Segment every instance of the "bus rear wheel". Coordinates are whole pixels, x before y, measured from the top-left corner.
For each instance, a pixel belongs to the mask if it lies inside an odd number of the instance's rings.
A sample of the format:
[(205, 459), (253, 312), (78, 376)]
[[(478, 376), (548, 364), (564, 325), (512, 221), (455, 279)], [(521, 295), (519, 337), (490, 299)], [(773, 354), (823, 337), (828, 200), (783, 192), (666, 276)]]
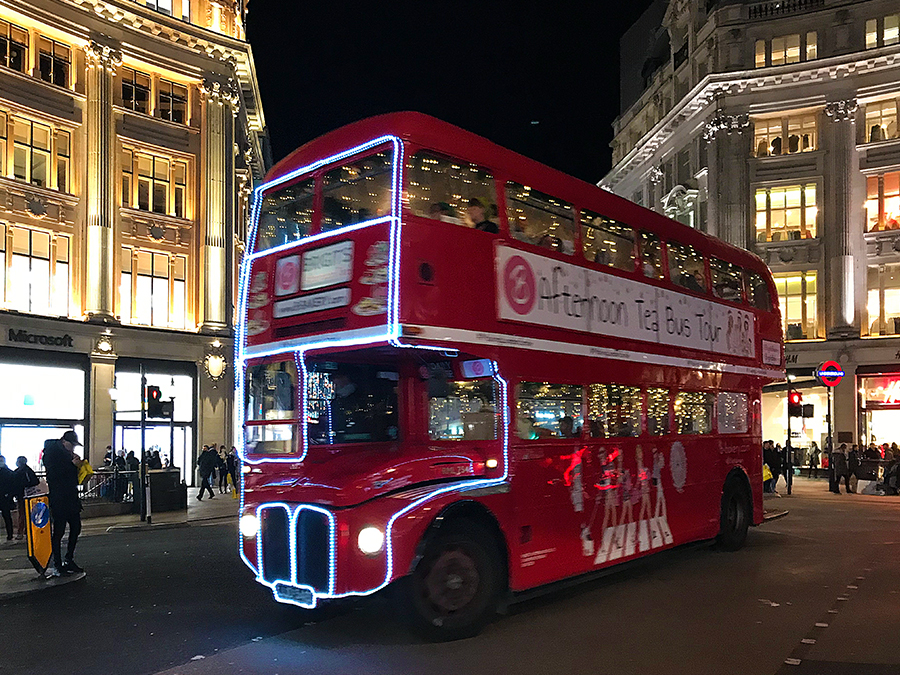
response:
[(727, 551), (736, 551), (743, 547), (746, 541), (749, 526), (752, 519), (751, 503), (749, 494), (745, 485), (738, 479), (732, 478), (726, 481), (723, 491), (721, 503), (720, 530), (717, 540), (720, 548)]
[(422, 556), (411, 575), (405, 581), (404, 599), (413, 629), (429, 641), (449, 641), (477, 635), (496, 609), (501, 585), (501, 560), (496, 543), (486, 531), (474, 523), (466, 521), (450, 525), (448, 529), (435, 535), (426, 545)]

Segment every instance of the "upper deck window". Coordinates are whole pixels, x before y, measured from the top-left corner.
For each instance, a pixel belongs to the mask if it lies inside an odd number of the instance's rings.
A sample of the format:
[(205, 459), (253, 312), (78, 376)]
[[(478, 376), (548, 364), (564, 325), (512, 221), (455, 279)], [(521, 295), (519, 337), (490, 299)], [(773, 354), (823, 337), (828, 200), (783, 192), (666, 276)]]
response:
[(660, 240), (657, 236), (648, 232), (641, 231), (639, 240), (641, 257), (642, 269), (644, 276), (656, 279), (663, 279), (662, 256), (662, 248)]
[[(496, 196), (493, 177), (488, 170), (468, 162), (442, 157), (426, 151), (419, 151), (407, 161), (407, 193), (411, 212), (418, 216), (474, 227), (487, 231), (496, 232)], [(474, 200), (481, 204), (484, 211), (479, 222), (475, 222), (476, 212), (468, 206)]]
[(516, 239), (570, 255), (574, 253), (575, 235), (572, 204), (514, 182), (508, 182), (506, 188), (507, 210), (510, 232)]
[(705, 269), (703, 255), (691, 246), (668, 241), (667, 245), (668, 253), (670, 278), (672, 282), (689, 290), (699, 293), (706, 293)]
[(260, 251), (298, 240), (309, 235), (312, 227), (315, 181), (311, 178), (266, 195), (263, 200), (256, 237), (256, 250)]
[(768, 287), (766, 283), (760, 275), (754, 272), (745, 272), (745, 281), (748, 300), (755, 308), (770, 312), (772, 306)]
[(323, 210), (321, 228), (322, 232), (335, 230), (346, 226), (389, 215), (391, 214), (392, 179), (392, 151), (386, 150), (365, 158), (354, 160), (338, 168), (328, 171), (323, 178)]
[(742, 280), (741, 269), (734, 264), (719, 260), (715, 258), (710, 258), (710, 269), (713, 294), (718, 298), (738, 303), (742, 301)]
[(628, 226), (587, 210), (582, 210), (581, 215), (583, 247), (585, 258), (591, 261), (633, 273), (635, 266), (634, 237), (633, 229)]

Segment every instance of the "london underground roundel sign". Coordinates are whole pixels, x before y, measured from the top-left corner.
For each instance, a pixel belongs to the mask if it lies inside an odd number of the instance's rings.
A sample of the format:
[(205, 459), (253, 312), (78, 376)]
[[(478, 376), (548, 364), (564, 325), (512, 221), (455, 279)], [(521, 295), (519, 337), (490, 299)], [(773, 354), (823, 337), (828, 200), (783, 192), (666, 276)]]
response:
[(816, 369), (815, 374), (825, 385), (833, 387), (837, 385), (845, 374), (843, 370), (837, 362), (833, 361), (828, 361), (823, 363)]

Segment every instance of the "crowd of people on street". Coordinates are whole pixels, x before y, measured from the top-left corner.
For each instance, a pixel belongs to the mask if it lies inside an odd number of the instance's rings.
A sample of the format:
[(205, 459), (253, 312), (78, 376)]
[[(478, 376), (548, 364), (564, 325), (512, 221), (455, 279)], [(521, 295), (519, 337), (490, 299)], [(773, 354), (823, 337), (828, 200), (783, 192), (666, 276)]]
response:
[(211, 445), (204, 445), (198, 457), (198, 471), (201, 482), (197, 499), (202, 501), (204, 492), (209, 491), (209, 498), (214, 498), (214, 493), (212, 487), (216, 482), (217, 476), (219, 494), (227, 494), (238, 485), (237, 476), (238, 462), (237, 451), (233, 445), (229, 452), (225, 445), (221, 445), (217, 452), (215, 444)]

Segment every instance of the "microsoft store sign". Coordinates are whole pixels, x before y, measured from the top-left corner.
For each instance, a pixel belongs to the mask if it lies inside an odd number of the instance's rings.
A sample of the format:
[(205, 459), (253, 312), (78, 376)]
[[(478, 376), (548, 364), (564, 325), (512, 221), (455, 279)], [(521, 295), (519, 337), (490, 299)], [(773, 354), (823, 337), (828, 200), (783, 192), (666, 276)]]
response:
[(72, 336), (68, 334), (60, 335), (52, 335), (48, 334), (32, 333), (22, 329), (9, 328), (8, 331), (8, 342), (24, 346), (40, 346), (53, 347), (74, 348), (74, 340)]

